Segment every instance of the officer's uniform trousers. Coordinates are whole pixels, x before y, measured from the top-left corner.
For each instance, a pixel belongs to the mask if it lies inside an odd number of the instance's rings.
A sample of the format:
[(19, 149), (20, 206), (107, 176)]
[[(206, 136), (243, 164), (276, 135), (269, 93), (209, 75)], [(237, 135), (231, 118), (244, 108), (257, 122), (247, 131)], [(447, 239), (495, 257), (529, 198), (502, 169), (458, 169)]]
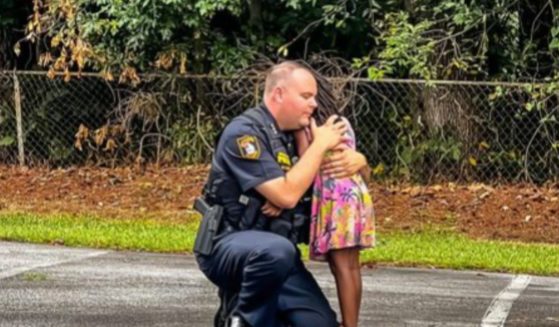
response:
[(329, 305), (327, 300), (312, 275), (303, 265), (299, 251), (290, 241), (283, 237), (269, 232), (250, 230), (231, 233), (217, 242), (211, 256), (197, 256), (199, 265), (204, 274), (217, 286), (227, 292), (238, 293), (238, 302), (232, 313), (239, 315), (253, 327), (337, 327), (336, 315)]

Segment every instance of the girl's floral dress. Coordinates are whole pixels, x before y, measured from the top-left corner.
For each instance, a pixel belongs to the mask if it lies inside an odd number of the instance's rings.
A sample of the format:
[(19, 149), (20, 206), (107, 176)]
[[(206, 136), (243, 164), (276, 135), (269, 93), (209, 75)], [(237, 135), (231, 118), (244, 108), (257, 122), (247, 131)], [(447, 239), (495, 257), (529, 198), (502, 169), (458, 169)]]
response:
[[(375, 233), (373, 211), (373, 203), (366, 184), (359, 173), (347, 178), (336, 179), (318, 174), (314, 182), (311, 215), (310, 240), (310, 256), (312, 260), (322, 261), (326, 260), (326, 254), (331, 250), (356, 247), (361, 248), (373, 247), (375, 243)], [(345, 142), (350, 148), (355, 149), (356, 140), (354, 132), (346, 119), (349, 128), (348, 137)]]

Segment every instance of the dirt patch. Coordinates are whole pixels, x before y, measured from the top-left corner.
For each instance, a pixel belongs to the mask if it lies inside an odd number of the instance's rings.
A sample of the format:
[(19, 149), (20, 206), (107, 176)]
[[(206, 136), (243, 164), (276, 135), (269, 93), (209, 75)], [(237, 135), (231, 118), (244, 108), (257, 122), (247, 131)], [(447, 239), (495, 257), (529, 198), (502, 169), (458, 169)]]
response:
[(171, 220), (177, 219), (181, 221), (191, 216), (187, 210), (203, 184), (207, 170), (205, 166), (195, 166), (184, 168), (170, 168), (137, 170), (130, 168), (107, 169), (101, 168), (73, 168), (52, 170), (39, 168), (27, 169), (0, 166), (0, 210), (35, 212), (42, 213), (63, 212), (68, 213), (91, 214), (102, 217), (121, 218), (147, 217), (156, 219)]
[[(118, 219), (125, 218), (145, 217), (170, 221), (184, 222), (192, 217), (189, 209), (193, 200), (201, 191), (207, 172), (207, 166), (148, 168), (141, 170), (126, 168), (108, 169), (102, 168), (34, 169), (0, 166), (0, 211), (21, 211), (41, 213), (61, 212), (87, 214)], [(377, 226), (381, 230), (417, 230), (431, 225), (444, 226), (476, 237), (536, 242), (559, 243), (559, 186), (537, 187), (530, 185), (517, 185), (491, 186), (479, 184), (466, 185), (446, 184), (426, 186), (373, 184), (369, 186), (375, 202)]]
[(443, 225), (474, 237), (493, 239), (518, 240), (529, 242), (559, 243), (559, 189), (555, 187), (536, 187), (529, 185), (506, 185), (494, 187), (482, 184), (460, 185), (450, 184), (423, 187), (415, 186), (396, 186), (388, 187), (377, 185), (370, 186), (376, 197), (377, 219), (380, 228), (388, 230), (422, 228), (427, 225)]

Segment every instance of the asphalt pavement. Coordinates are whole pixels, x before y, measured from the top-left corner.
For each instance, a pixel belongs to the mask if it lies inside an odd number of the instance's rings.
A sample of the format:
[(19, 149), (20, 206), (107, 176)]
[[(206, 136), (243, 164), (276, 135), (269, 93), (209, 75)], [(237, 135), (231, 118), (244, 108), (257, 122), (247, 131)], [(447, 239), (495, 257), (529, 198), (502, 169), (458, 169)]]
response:
[[(112, 251), (70, 248), (55, 246), (0, 242), (0, 326), (174, 326), (211, 327), (212, 316), (217, 308), (217, 290), (199, 271), (192, 255)], [(464, 327), (524, 326), (528, 327), (559, 326), (559, 278), (463, 271), (397, 268), (363, 268), (364, 290), (360, 326), (441, 326)], [(308, 265), (336, 309), (337, 303), (334, 283), (327, 264), (312, 263)]]

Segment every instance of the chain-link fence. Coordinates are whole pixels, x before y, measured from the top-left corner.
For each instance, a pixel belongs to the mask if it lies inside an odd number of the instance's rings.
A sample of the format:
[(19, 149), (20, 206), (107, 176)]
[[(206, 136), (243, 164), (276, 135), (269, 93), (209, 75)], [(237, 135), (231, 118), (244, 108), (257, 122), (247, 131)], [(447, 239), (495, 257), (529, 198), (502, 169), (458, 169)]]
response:
[[(0, 163), (56, 166), (79, 165), (113, 166), (155, 162), (169, 164), (184, 164), (208, 162), (215, 135), (230, 118), (261, 100), (262, 80), (255, 78), (215, 78), (211, 77), (143, 76), (141, 84), (135, 87), (109, 82), (94, 74), (71, 78), (67, 83), (60, 76), (52, 80), (43, 73), (27, 72), (3, 72), (0, 76)], [(354, 79), (345, 84), (350, 96), (344, 114), (349, 117), (357, 132), (359, 150), (366, 154), (377, 178), (396, 178), (426, 183), (440, 181), (531, 182), (557, 181), (559, 176), (559, 135), (557, 87), (553, 84), (532, 84), (393, 80), (373, 81)]]

